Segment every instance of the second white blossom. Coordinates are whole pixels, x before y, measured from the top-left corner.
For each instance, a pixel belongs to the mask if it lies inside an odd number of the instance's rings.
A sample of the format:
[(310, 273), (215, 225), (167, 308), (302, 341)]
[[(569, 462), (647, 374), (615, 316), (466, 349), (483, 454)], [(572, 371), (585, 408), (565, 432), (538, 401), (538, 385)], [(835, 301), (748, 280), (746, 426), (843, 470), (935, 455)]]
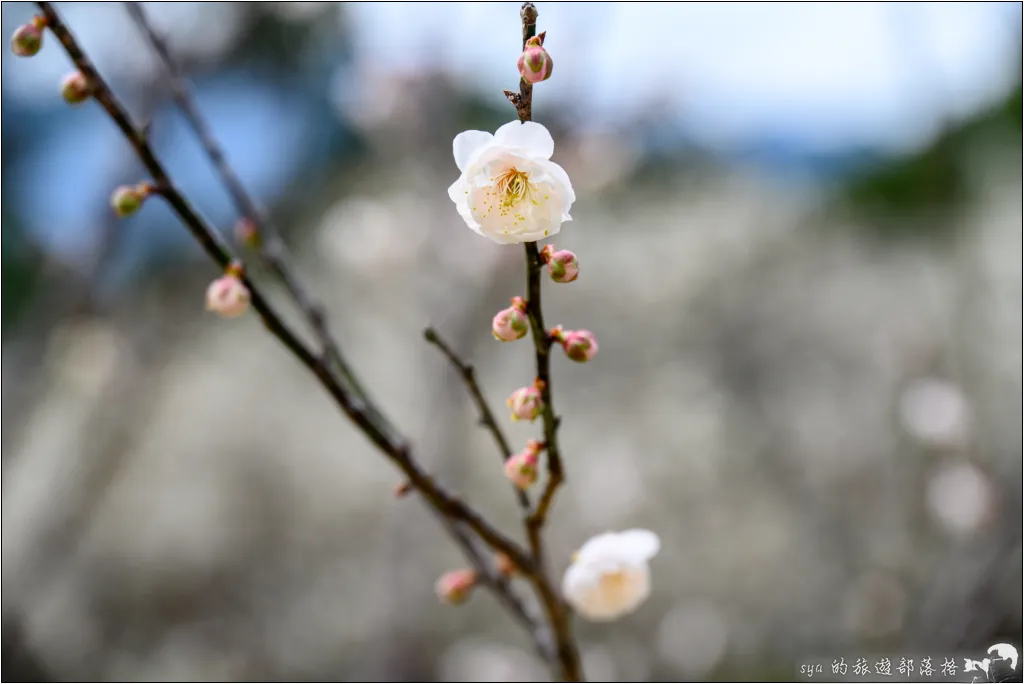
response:
[(516, 120), (499, 128), (494, 135), (483, 131), (465, 131), (454, 138), (453, 154), (462, 176), (449, 188), (449, 196), (455, 204), (460, 215), (471, 229), (497, 243), (508, 244), (538, 241), (558, 233), (563, 222), (572, 220), (569, 212), (575, 196), (569, 177), (563, 168), (550, 160), (554, 150), (553, 139), (545, 127), (533, 122), (522, 123)]
[(593, 537), (580, 548), (563, 578), (562, 588), (565, 598), (578, 614), (591, 621), (612, 621), (637, 609), (650, 595), (650, 572), (648, 564), (660, 549), (660, 540), (655, 533), (640, 528), (616, 533), (610, 532)]

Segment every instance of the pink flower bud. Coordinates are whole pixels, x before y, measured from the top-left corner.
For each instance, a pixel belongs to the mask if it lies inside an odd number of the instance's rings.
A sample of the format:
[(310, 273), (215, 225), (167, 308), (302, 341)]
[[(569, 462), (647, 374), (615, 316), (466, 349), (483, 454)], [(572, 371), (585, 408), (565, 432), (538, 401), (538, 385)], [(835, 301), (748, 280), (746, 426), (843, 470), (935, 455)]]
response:
[(559, 326), (550, 332), (552, 338), (561, 344), (566, 355), (569, 359), (581, 363), (591, 360), (597, 354), (598, 348), (597, 341), (592, 332), (585, 330), (565, 331)]
[(413, 487), (410, 481), (403, 481), (394, 487), (393, 494), (395, 498), (404, 498), (413, 491)]
[(501, 341), (513, 341), (522, 338), (528, 330), (528, 319), (526, 315), (526, 302), (520, 297), (513, 297), (511, 301), (512, 305), (508, 308), (498, 312), (492, 320), (492, 332), (495, 338)]
[(549, 274), (553, 281), (561, 283), (573, 282), (578, 277), (579, 269), (577, 257), (573, 252), (566, 250), (557, 250), (551, 245), (546, 245), (540, 252), (541, 258), (548, 266)]
[(519, 72), (526, 83), (535, 84), (548, 79), (552, 72), (552, 61), (550, 55), (542, 46), (544, 34), (532, 37), (528, 40), (524, 49), (517, 62)]
[(253, 248), (258, 247), (259, 243), (259, 233), (256, 225), (250, 218), (244, 217), (236, 222), (234, 229), (235, 238), (238, 243)]
[(510, 457), (505, 463), (504, 470), (506, 476), (518, 488), (522, 490), (527, 489), (537, 481), (538, 474), (537, 467), (539, 453), (542, 447), (536, 440), (530, 440), (523, 451)]
[(61, 86), (61, 92), (64, 100), (70, 104), (75, 105), (85, 102), (89, 97), (91, 93), (91, 89), (86, 78), (81, 72), (75, 71), (64, 77)]
[(12, 50), (15, 55), (23, 57), (29, 57), (38, 53), (42, 46), (44, 22), (39, 19), (35, 19), (32, 23), (26, 24), (18, 28), (13, 34), (11, 44)]
[(511, 417), (512, 421), (524, 420), (533, 421), (543, 412), (542, 391), (543, 383), (538, 379), (534, 385), (517, 389), (506, 401), (507, 406), (512, 410)]
[(146, 182), (135, 186), (121, 186), (116, 189), (111, 196), (111, 204), (116, 214), (120, 217), (124, 217), (132, 214), (139, 210), (143, 204), (146, 198), (151, 192), (151, 187)]
[(477, 582), (477, 571), (466, 568), (447, 572), (438, 579), (435, 586), (435, 590), (438, 596), (443, 601), (455, 605), (462, 603), (470, 596)]
[(235, 318), (246, 312), (250, 303), (250, 293), (241, 279), (241, 267), (233, 263), (227, 270), (225, 275), (213, 281), (209, 286), (206, 293), (206, 308), (226, 318)]

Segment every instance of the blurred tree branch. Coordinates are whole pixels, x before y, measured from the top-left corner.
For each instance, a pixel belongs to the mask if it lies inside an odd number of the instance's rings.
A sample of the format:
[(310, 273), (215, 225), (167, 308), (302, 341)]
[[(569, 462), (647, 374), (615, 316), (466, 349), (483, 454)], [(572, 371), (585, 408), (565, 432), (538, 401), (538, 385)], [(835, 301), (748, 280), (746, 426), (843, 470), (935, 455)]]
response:
[[(550, 407), (545, 414), (545, 434), (549, 439), (549, 490), (536, 510), (526, 518), (531, 542), (530, 554), (486, 521), (478, 512), (460, 498), (444, 489), (415, 462), (411, 448), (362, 389), (330, 334), (320, 306), (308, 294), (292, 270), (283, 242), (266, 214), (245, 191), (201, 116), (165, 44), (147, 21), (141, 9), (132, 2), (128, 9), (160, 56), (169, 75), (174, 96), (240, 210), (256, 226), (261, 238), (260, 256), (273, 273), (281, 279), (315, 333), (322, 349), (318, 355), (288, 327), (257, 285), (243, 272), (240, 279), (251, 294), (251, 304), (269, 331), (313, 373), (343, 411), (386, 456), (403, 471), (410, 485), (423, 495), (477, 571), (481, 581), (531, 634), (540, 653), (549, 661), (557, 662), (560, 675), (569, 681), (582, 681), (578, 655), (569, 628), (568, 611), (543, 568), (539, 532), (555, 489), (562, 478), (557, 444), (552, 443), (557, 422)], [(208, 255), (222, 269), (236, 262), (229, 245), (201, 218), (173, 182), (149, 144), (148, 128), (134, 125), (126, 111), (49, 2), (39, 2), (48, 26), (91, 87), (91, 94), (122, 132), (151, 176), (156, 193), (165, 200)], [(511, 589), (508, 581), (478, 547), (476, 537), (511, 560), (536, 589), (552, 626), (550, 632), (537, 624)], [(530, 287), (530, 319), (537, 348), (539, 376), (546, 378), (549, 372), (547, 354), (550, 345), (540, 312), (539, 259), (535, 243), (526, 246)], [(532, 35), (536, 12), (530, 2), (523, 5), (524, 32)], [(504, 457), (511, 451), (499, 430), (494, 432)], [(487, 408), (480, 395), (480, 406)], [(493, 430), (498, 427), (491, 416)]]
[[(228, 162), (225, 153), (213, 135), (210, 127), (199, 111), (180, 67), (173, 57), (168, 46), (149, 21), (139, 3), (130, 1), (126, 5), (128, 12), (157, 54), (163, 66), (174, 101), (195, 133), (241, 215), (251, 221), (257, 232), (256, 241), (259, 256), (266, 265), (283, 283), (315, 334), (322, 348), (322, 352), (336, 367), (349, 391), (365, 403), (368, 411), (374, 411), (374, 406), (367, 399), (367, 393), (342, 355), (339, 346), (330, 332), (322, 306), (310, 294), (293, 268), (289, 252), (268, 212), (247, 193), (238, 176)], [(376, 420), (383, 421), (384, 417), (378, 414)]]

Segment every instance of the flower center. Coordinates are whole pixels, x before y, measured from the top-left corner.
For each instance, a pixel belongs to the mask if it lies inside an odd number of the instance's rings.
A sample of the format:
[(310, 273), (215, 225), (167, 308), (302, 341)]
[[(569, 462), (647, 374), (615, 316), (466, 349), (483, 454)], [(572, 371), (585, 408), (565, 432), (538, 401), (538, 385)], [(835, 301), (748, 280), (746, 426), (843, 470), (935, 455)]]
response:
[(628, 577), (626, 572), (620, 570), (615, 572), (604, 574), (601, 578), (601, 584), (605, 590), (618, 591), (622, 590), (627, 583)]
[(511, 167), (497, 178), (495, 186), (503, 206), (511, 208), (517, 205), (531, 194), (531, 190), (528, 173), (520, 171), (516, 167)]

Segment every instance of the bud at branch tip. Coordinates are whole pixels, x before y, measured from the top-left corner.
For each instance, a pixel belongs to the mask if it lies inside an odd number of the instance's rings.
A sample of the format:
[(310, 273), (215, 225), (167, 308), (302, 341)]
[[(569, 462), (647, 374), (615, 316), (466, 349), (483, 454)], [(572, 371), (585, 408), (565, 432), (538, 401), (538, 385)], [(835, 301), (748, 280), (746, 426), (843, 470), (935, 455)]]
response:
[(553, 64), (550, 56), (543, 46), (544, 33), (528, 39), (522, 52), (517, 62), (519, 72), (523, 80), (529, 84), (535, 84), (550, 78)]

